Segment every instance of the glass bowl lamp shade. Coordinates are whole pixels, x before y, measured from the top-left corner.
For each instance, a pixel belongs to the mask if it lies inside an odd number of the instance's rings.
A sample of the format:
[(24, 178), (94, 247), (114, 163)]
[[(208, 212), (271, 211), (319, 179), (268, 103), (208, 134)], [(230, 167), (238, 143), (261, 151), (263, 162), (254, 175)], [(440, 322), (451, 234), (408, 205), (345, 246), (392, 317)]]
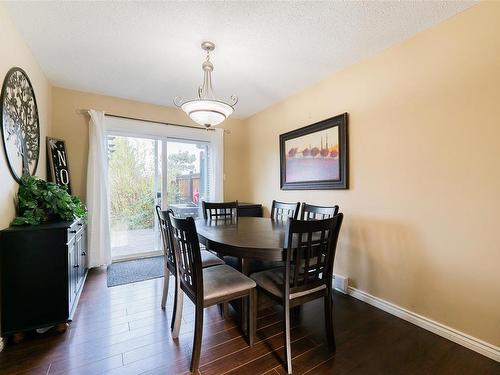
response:
[(233, 107), (221, 101), (204, 99), (195, 99), (186, 102), (181, 105), (181, 109), (195, 122), (206, 127), (215, 126), (221, 123), (234, 112)]
[(203, 50), (207, 52), (206, 59), (201, 66), (204, 73), (202, 86), (198, 90), (198, 98), (184, 101), (181, 97), (174, 98), (174, 104), (181, 109), (196, 123), (208, 128), (220, 124), (234, 112), (234, 106), (238, 101), (237, 97), (232, 95), (229, 102), (216, 99), (212, 87), (211, 74), (214, 68), (211, 62), (209, 53), (215, 49), (215, 45), (211, 42), (203, 42), (201, 46)]

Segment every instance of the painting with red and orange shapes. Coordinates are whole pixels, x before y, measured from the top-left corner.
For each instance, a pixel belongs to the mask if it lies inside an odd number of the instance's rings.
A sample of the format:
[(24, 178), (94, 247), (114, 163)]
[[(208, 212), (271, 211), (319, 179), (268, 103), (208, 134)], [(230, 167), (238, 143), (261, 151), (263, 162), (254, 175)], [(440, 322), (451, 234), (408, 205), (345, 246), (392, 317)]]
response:
[(340, 180), (339, 165), (339, 126), (334, 127), (308, 134), (285, 141), (286, 175), (286, 182), (302, 182), (311, 181)]

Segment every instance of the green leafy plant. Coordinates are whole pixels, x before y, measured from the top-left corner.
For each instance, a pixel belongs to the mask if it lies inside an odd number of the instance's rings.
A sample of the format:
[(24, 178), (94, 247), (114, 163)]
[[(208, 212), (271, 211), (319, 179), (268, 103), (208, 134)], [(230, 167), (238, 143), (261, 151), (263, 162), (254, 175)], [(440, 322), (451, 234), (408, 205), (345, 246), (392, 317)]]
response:
[(12, 221), (11, 225), (26, 225), (24, 224), (36, 225), (45, 222), (61, 220), (66, 221), (70, 221), (79, 218), (87, 219), (87, 212), (86, 208), (78, 197), (70, 195), (65, 188), (59, 186), (53, 183), (47, 182), (35, 176), (28, 176), (26, 175), (21, 178), (18, 196), (18, 216)]

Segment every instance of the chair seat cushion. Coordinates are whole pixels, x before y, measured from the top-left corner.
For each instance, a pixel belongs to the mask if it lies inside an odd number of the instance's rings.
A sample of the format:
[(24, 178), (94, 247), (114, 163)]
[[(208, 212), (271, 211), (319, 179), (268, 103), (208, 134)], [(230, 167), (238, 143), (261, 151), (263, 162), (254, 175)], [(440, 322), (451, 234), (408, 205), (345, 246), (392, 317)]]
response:
[(256, 283), (251, 279), (228, 265), (219, 265), (203, 269), (203, 276), (204, 298), (205, 301), (211, 300), (236, 293), (251, 289), (256, 287)]
[(272, 269), (258, 272), (257, 272), (250, 275), (250, 278), (254, 280), (258, 286), (267, 291), (278, 297), (282, 297), (283, 285), (283, 281), (285, 268), (281, 267)]
[[(260, 288), (264, 289), (269, 292), (278, 297), (283, 298), (283, 281), (284, 277), (285, 267), (280, 267), (273, 269), (259, 272), (251, 274), (250, 277), (254, 280)], [(326, 289), (326, 285), (324, 283), (313, 288), (303, 291), (291, 294), (290, 295), (291, 299), (316, 292), (320, 290)], [(293, 268), (292, 266), (291, 272), (293, 272)]]
[(201, 253), (202, 266), (203, 268), (218, 265), (222, 265), (226, 263), (221, 259), (212, 253), (206, 250), (202, 250)]

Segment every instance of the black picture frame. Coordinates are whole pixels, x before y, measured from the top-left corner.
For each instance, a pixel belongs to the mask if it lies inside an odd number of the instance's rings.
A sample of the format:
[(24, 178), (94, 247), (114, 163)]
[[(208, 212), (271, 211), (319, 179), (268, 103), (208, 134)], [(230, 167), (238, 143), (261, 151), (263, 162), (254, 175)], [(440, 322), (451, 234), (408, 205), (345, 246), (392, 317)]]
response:
[[(282, 190), (323, 190), (348, 189), (348, 125), (348, 114), (344, 113), (313, 124), (285, 133), (280, 135), (280, 185)], [(287, 158), (285, 146), (285, 142), (290, 140), (331, 128), (338, 127), (338, 144), (339, 178), (335, 180), (293, 181), (294, 182), (286, 181), (286, 165)]]
[(71, 194), (71, 180), (70, 176), (67, 152), (65, 146), (65, 141), (61, 139), (50, 137), (46, 137), (47, 161), (48, 171), (47, 176), (49, 181), (53, 182), (59, 186), (66, 187), (69, 194)]

